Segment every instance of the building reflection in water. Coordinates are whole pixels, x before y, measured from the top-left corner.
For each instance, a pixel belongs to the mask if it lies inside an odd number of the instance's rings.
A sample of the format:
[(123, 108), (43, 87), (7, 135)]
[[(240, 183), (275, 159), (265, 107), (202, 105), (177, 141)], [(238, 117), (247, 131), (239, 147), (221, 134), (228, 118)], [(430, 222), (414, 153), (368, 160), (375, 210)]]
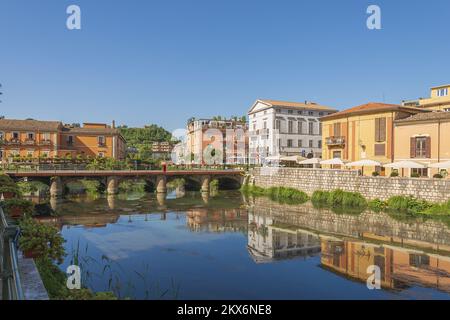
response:
[[(249, 212), (248, 243), (249, 253), (256, 263), (261, 263), (284, 259), (291, 259), (297, 257), (310, 257), (320, 254), (321, 267), (340, 276), (366, 283), (368, 277), (367, 268), (373, 265), (379, 266), (381, 273), (381, 284), (384, 289), (400, 291), (412, 286), (430, 287), (450, 294), (450, 246), (432, 244), (421, 241), (414, 241), (416, 247), (411, 247), (411, 241), (405, 240), (401, 242), (392, 237), (376, 235), (369, 232), (361, 232), (358, 239), (351, 235), (331, 235), (320, 230), (320, 223), (315, 230), (303, 228), (294, 224), (289, 224), (285, 216), (280, 221), (276, 214), (268, 214), (267, 206), (261, 209), (254, 207)], [(348, 219), (342, 214), (340, 223), (345, 224)], [(294, 221), (300, 221), (297, 216), (292, 216)], [(408, 243), (408, 248), (402, 247), (403, 243)], [(412, 238), (419, 236), (410, 234)], [(439, 248), (435, 250), (429, 248)]]
[(289, 225), (276, 223), (271, 217), (264, 216), (260, 216), (249, 214), (248, 243), (248, 250), (255, 262), (260, 263), (270, 262), (274, 260), (289, 259), (299, 257), (308, 257), (316, 255), (320, 252), (320, 238), (315, 234)]
[(246, 233), (247, 231), (248, 219), (247, 210), (242, 208), (222, 209), (198, 208), (187, 210), (186, 217), (186, 222), (189, 229), (195, 232), (205, 231), (212, 232), (241, 232)]
[(383, 245), (372, 244), (365, 241), (342, 240), (322, 237), (321, 253), (321, 264), (329, 270), (348, 277), (361, 281), (366, 282), (368, 275), (366, 271), (369, 266), (374, 265), (379, 266), (381, 273), (381, 283), (382, 287), (395, 290), (401, 290), (413, 285), (435, 288), (450, 293), (450, 257), (434, 254), (428, 254), (419, 250)]

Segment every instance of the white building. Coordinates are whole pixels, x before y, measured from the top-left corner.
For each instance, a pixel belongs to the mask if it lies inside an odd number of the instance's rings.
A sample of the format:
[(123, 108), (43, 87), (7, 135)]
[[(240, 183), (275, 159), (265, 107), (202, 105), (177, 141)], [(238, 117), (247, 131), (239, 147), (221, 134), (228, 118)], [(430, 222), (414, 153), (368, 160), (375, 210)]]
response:
[(322, 130), (319, 118), (332, 113), (337, 112), (337, 110), (311, 102), (306, 102), (302, 103), (270, 100), (257, 100), (253, 105), (248, 112), (249, 120), (249, 147), (250, 163), (255, 164), (259, 164), (264, 163), (264, 159), (269, 156), (286, 155), (299, 155), (305, 157), (321, 157), (322, 151)]

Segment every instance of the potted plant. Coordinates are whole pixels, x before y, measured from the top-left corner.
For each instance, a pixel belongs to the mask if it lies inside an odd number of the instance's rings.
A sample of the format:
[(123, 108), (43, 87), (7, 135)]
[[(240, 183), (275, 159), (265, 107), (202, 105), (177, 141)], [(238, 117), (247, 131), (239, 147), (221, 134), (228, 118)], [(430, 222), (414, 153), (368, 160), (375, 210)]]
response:
[(10, 217), (15, 218), (19, 218), (25, 215), (31, 215), (33, 212), (34, 208), (34, 204), (30, 201), (22, 199), (14, 198), (10, 199), (8, 199), (4, 201), (1, 205), (4, 210)]
[(57, 228), (52, 226), (43, 224), (30, 217), (27, 217), (22, 220), (19, 225), (21, 230), (19, 241), (19, 246), (26, 258), (47, 258), (58, 261), (58, 263), (61, 263), (65, 254), (63, 244), (65, 240), (63, 238), (60, 234)]

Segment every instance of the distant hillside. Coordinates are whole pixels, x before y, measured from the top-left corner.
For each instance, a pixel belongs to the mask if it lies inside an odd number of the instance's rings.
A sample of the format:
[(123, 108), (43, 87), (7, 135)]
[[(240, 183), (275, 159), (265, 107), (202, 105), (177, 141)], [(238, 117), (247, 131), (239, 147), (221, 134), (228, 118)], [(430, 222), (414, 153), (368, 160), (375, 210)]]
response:
[(130, 128), (126, 126), (122, 126), (118, 127), (120, 132), (127, 141), (127, 146), (136, 148), (139, 152), (141, 159), (144, 159), (151, 156), (152, 143), (156, 141), (160, 142), (167, 141), (171, 141), (172, 136), (170, 132), (159, 126), (154, 124), (150, 124), (152, 125), (147, 125), (142, 128)]

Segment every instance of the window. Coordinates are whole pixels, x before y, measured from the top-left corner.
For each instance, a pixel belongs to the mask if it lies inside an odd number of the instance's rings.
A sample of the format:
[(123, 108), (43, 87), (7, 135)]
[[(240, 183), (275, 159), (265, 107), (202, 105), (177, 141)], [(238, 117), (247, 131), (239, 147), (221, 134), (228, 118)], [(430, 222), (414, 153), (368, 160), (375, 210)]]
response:
[(33, 134), (35, 133), (29, 132), (27, 134), (27, 140), (34, 140), (35, 135)]
[(313, 140), (309, 140), (309, 147), (312, 148), (313, 146)]
[(50, 133), (43, 133), (42, 136), (42, 140), (45, 141), (50, 141)]
[(98, 136), (98, 145), (102, 146), (105, 145), (105, 137), (103, 136)]
[(289, 134), (293, 133), (293, 122), (294, 121), (290, 120), (288, 122), (288, 133), (291, 133)]
[(319, 135), (322, 135), (322, 123), (319, 123)]
[(334, 123), (333, 128), (333, 136), (336, 137), (340, 137), (341, 135), (341, 124), (339, 123)]
[(314, 133), (314, 124), (313, 122), (309, 122), (309, 135), (313, 135)]
[(293, 110), (288, 110), (288, 114), (293, 114)]
[(0, 131), (0, 141), (4, 140), (4, 132)]
[(74, 137), (72, 136), (68, 136), (67, 139), (67, 143), (68, 145), (72, 145), (74, 141)]
[(281, 113), (281, 109), (276, 109), (276, 111), (277, 113)]
[(314, 112), (313, 111), (309, 111), (308, 114), (309, 116), (313, 116), (314, 114)]
[(385, 144), (375, 144), (374, 152), (375, 156), (385, 156)]
[(105, 154), (104, 156), (104, 152), (99, 152), (98, 155), (99, 158), (104, 158)]
[(322, 140), (319, 140), (318, 143), (318, 148), (322, 148)]
[(17, 140), (19, 139), (19, 132), (13, 132), (12, 135), (12, 139)]
[(297, 113), (298, 115), (302, 115), (302, 111), (297, 111)]
[(276, 129), (279, 130), (280, 130), (281, 126), (281, 122), (278, 118), (275, 123)]
[(428, 149), (427, 142), (428, 138), (426, 137), (418, 137), (416, 138), (415, 139), (415, 157), (420, 158), (428, 158)]
[(49, 158), (50, 154), (50, 151), (48, 150), (44, 150), (46, 151), (42, 151), (42, 156), (46, 158)]
[(375, 121), (375, 138), (376, 142), (385, 142), (386, 140), (386, 118), (376, 118)]
[(303, 144), (302, 140), (298, 140), (298, 147), (300, 147), (300, 149), (303, 145)]
[(288, 139), (287, 142), (287, 147), (292, 147), (293, 145), (293, 140), (292, 139)]
[(302, 134), (303, 130), (303, 121), (298, 121), (298, 134)]
[(324, 112), (319, 112), (319, 116), (323, 116), (324, 114)]
[(27, 153), (27, 157), (31, 157), (29, 158), (33, 157), (34, 153), (34, 150), (28, 150)]
[(256, 123), (253, 123), (253, 131), (256, 131)]
[(443, 89), (438, 89), (437, 94), (437, 96), (441, 97), (449, 95), (448, 94), (448, 88), (441, 88)]
[(333, 151), (333, 158), (341, 158), (341, 153), (342, 155), (341, 151)]

